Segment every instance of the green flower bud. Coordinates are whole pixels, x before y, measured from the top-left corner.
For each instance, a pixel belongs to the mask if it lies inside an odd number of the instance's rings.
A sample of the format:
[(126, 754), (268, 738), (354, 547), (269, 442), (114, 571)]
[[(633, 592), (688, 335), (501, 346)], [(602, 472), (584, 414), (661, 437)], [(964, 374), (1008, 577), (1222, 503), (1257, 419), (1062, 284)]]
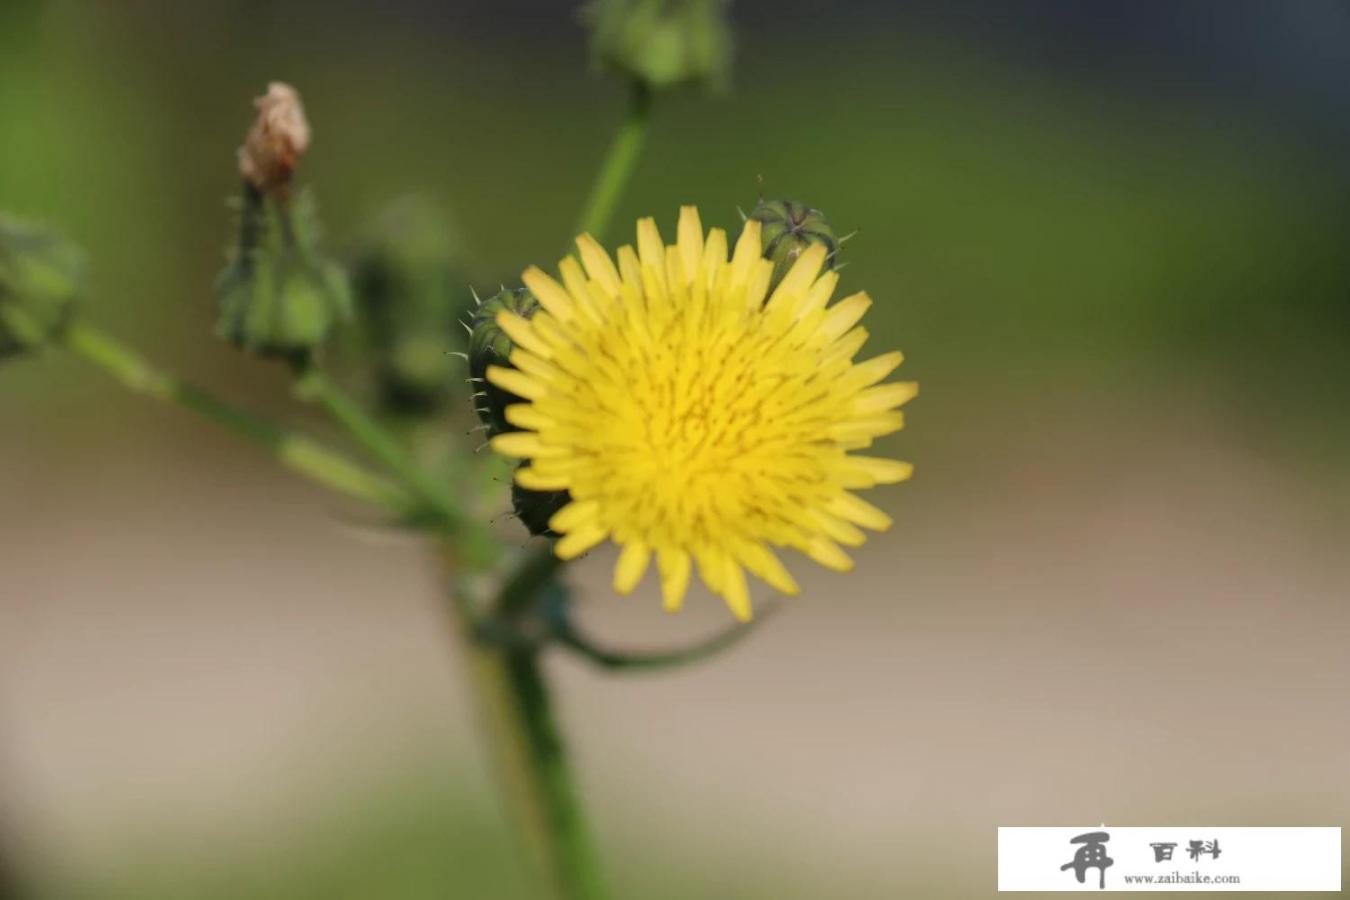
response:
[[(497, 315), (505, 310), (529, 319), (541, 308), (536, 298), (526, 289), (503, 289), (499, 293), (481, 303), (472, 313), (469, 358), (470, 375), (477, 390), (474, 397), (476, 412), (486, 427), (489, 437), (518, 429), (505, 420), (505, 408), (511, 404), (524, 402), (521, 398), (487, 381), (486, 373), (489, 366), (510, 366), (509, 357), (515, 344), (496, 322)], [(516, 515), (532, 535), (556, 536), (548, 527), (549, 519), (571, 500), (568, 491), (537, 491), (526, 488), (512, 481), (512, 503)]]
[(318, 224), (314, 206), (306, 192), (292, 199), (286, 191), (263, 193), (250, 183), (244, 185), (238, 245), (215, 285), (220, 314), (217, 333), (240, 348), (261, 355), (303, 361), (324, 341), (335, 323), (349, 316), (351, 304), (346, 275), (340, 266), (320, 255), (317, 245)]
[(45, 344), (58, 335), (71, 316), (79, 289), (83, 270), (82, 255), (59, 235), (6, 216), (0, 216), (0, 359), (29, 352)]
[(593, 0), (582, 13), (592, 30), (591, 49), (593, 58), (603, 68), (657, 90), (683, 86), (704, 86), (719, 87), (725, 84), (732, 51), (731, 31), (727, 13), (728, 0)]
[(829, 270), (835, 267), (838, 254), (839, 242), (822, 212), (795, 201), (780, 200), (772, 201), (761, 200), (748, 218), (762, 222), (761, 234), (764, 257), (775, 263), (770, 290), (780, 282), (804, 250), (814, 244), (823, 244), (828, 251), (824, 269)]
[(460, 323), (469, 313), (472, 301), (454, 248), (461, 245), (447, 221), (433, 205), (408, 197), (387, 210), (359, 249), (353, 267), (353, 284), (358, 318), (368, 354), (374, 360), (374, 376), (382, 405), (387, 411), (409, 415), (430, 415), (458, 396), (454, 388), (463, 384), (462, 370), (452, 353), (460, 348), (462, 333)]
[(480, 419), (488, 428), (489, 437), (502, 433), (517, 430), (505, 420), (505, 409), (509, 404), (524, 402), (521, 398), (486, 381), (486, 373), (489, 366), (510, 366), (509, 357), (514, 347), (510, 338), (495, 321), (499, 312), (509, 311), (528, 319), (539, 309), (539, 303), (527, 289), (505, 289), (481, 303), (473, 312), (470, 323), (469, 370), (475, 386), (475, 409)]

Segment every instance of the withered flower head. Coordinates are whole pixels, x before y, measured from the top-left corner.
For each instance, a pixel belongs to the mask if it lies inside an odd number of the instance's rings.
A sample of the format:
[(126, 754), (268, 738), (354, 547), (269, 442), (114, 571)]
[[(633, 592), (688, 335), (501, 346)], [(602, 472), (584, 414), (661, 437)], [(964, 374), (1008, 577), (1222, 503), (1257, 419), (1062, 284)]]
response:
[(309, 147), (311, 133), (298, 92), (291, 85), (272, 81), (266, 94), (253, 102), (259, 113), (239, 152), (239, 170), (244, 179), (262, 192), (269, 192), (288, 184), (299, 161)]

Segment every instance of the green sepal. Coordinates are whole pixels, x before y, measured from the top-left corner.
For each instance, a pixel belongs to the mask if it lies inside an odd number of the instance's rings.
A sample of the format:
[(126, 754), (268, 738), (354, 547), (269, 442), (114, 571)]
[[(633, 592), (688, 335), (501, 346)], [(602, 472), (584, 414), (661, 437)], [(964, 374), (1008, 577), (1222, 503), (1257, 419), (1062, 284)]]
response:
[(232, 344), (257, 355), (298, 360), (306, 359), (322, 344), (336, 324), (352, 315), (351, 293), (344, 268), (320, 253), (318, 216), (310, 194), (306, 191), (292, 197), (280, 192), (264, 194), (246, 183), (243, 190), (238, 241), (228, 264), (214, 283), (219, 307), (218, 334)]

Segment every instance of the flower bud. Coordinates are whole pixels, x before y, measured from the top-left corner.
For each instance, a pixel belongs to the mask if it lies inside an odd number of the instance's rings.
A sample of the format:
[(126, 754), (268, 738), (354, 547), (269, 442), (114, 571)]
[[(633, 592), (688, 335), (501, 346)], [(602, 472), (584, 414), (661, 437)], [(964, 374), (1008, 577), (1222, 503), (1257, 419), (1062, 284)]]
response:
[(253, 101), (258, 113), (255, 122), (238, 154), (240, 172), (244, 179), (260, 191), (267, 193), (288, 184), (300, 159), (309, 147), (311, 132), (297, 91), (286, 83), (274, 82), (269, 85), (267, 94)]
[(503, 311), (509, 311), (528, 319), (539, 309), (539, 301), (526, 289), (505, 289), (481, 303), (473, 312), (470, 324), (471, 331), (469, 355), (469, 370), (475, 386), (475, 409), (480, 419), (488, 428), (489, 437), (517, 429), (505, 420), (505, 408), (511, 404), (524, 402), (521, 398), (487, 381), (486, 374), (488, 366), (510, 366), (509, 357), (514, 347), (513, 342), (497, 323), (497, 315)]
[(770, 201), (760, 200), (748, 218), (762, 222), (761, 234), (764, 257), (774, 263), (770, 290), (778, 285), (804, 250), (814, 244), (823, 244), (827, 250), (825, 270), (832, 269), (836, 265), (839, 243), (822, 212), (795, 201), (782, 200)]
[[(505, 407), (525, 400), (485, 380), (488, 366), (510, 366), (509, 358), (515, 344), (495, 320), (500, 312), (509, 311), (529, 320), (541, 306), (528, 289), (502, 289), (499, 293), (481, 303), (472, 313), (469, 358), (470, 373), (477, 390), (474, 397), (475, 410), (487, 429), (488, 437), (518, 429), (505, 419)], [(515, 514), (532, 535), (557, 536), (547, 527), (550, 518), (571, 500), (568, 491), (539, 491), (526, 488), (512, 481), (512, 503)]]
[(353, 284), (358, 318), (368, 352), (375, 364), (374, 376), (382, 405), (387, 411), (409, 415), (423, 415), (437, 412), (458, 396), (454, 389), (463, 383), (463, 373), (452, 353), (459, 348), (463, 336), (459, 322), (468, 315), (473, 304), (455, 249), (460, 243), (444, 216), (433, 206), (413, 197), (396, 202), (379, 220), (358, 251), (353, 268)]
[(83, 268), (82, 255), (59, 235), (5, 216), (0, 216), (0, 359), (32, 351), (56, 337), (70, 318), (79, 289)]
[(591, 55), (602, 68), (656, 90), (685, 86), (723, 86), (731, 60), (732, 43), (726, 0), (593, 0), (582, 13), (592, 30)]
[(244, 188), (238, 242), (231, 259), (215, 283), (220, 313), (217, 334), (248, 352), (302, 362), (322, 343), (335, 323), (349, 316), (351, 303), (346, 276), (342, 268), (319, 253), (317, 243), (318, 224), (314, 206), (307, 192), (294, 198), (280, 193), (265, 194), (247, 182)]

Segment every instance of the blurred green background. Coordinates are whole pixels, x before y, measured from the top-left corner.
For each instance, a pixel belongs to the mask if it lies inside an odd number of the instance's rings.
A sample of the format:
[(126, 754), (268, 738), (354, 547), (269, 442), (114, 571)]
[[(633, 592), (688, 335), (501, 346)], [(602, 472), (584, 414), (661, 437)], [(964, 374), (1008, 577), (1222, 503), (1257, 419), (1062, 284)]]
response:
[[(698, 203), (706, 224), (733, 227), (761, 194), (820, 206), (847, 233), (845, 288), (871, 292), (873, 348), (901, 347), (924, 392), (886, 452), (917, 463), (914, 483), (876, 493), (898, 527), (868, 544), (847, 580), (803, 568), (805, 594), (735, 653), (678, 675), (617, 680), (556, 659), (561, 702), (617, 896), (663, 898), (982, 896), (992, 892), (996, 824), (1340, 824), (1350, 806), (1350, 707), (1347, 700), (1350, 575), (1350, 414), (1350, 9), (1342, 3), (848, 3), (785, 2), (736, 3), (737, 61), (728, 93), (661, 98), (648, 150), (616, 221), (652, 214), (670, 230), (679, 204)], [(43, 898), (531, 897), (460, 687), (432, 567), (414, 543), (383, 534), (208, 426), (126, 396), (79, 363), (53, 354), (0, 371), (0, 817), (20, 867)], [(557, 258), (622, 109), (622, 90), (588, 70), (584, 36), (568, 3), (9, 1), (0, 4), (0, 209), (59, 224), (91, 257), (90, 317), (236, 400), (303, 418), (285, 399), (283, 374), (214, 342), (211, 284), (228, 238), (235, 149), (268, 80), (301, 88), (316, 135), (303, 178), (316, 189), (333, 246), (345, 248), (394, 197), (418, 193), (454, 216), (482, 289)], [(664, 644), (720, 627), (724, 614), (704, 595), (679, 619), (663, 616), (649, 586), (622, 602), (606, 589), (606, 554), (580, 566), (587, 624), (613, 643)]]

